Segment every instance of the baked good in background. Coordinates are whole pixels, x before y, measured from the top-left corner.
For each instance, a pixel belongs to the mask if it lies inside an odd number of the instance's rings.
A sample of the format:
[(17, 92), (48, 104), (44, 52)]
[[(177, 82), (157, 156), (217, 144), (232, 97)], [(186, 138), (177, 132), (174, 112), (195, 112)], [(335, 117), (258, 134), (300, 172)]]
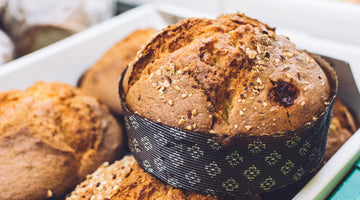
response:
[(328, 135), (327, 148), (324, 157), (324, 162), (328, 161), (336, 152), (352, 135), (355, 131), (359, 128), (354, 117), (351, 113), (349, 109), (339, 100), (336, 100), (334, 106), (333, 112), (333, 116), (331, 122)]
[[(79, 200), (77, 199), (86, 200), (101, 200), (105, 199), (120, 200), (131, 200), (146, 199), (153, 200), (157, 199), (202, 200), (216, 200), (221, 198), (214, 196), (198, 194), (194, 192), (177, 189), (172, 186), (165, 184), (153, 177), (142, 169), (136, 162), (133, 156), (125, 156), (122, 160), (114, 162), (112, 165), (104, 164), (92, 174), (87, 176), (87, 179), (77, 186), (75, 190), (65, 200)], [(254, 200), (259, 199), (259, 195), (249, 195), (251, 196), (234, 198), (232, 199), (248, 199)]]
[(295, 44), (291, 43), (285, 36), (276, 35), (274, 29), (263, 23), (240, 14), (228, 14), (215, 19), (203, 19), (189, 18), (167, 28), (158, 34), (140, 53), (136, 61), (130, 65), (124, 77), (123, 86), (128, 108), (141, 116), (167, 125), (206, 133), (213, 132), (218, 134), (235, 135), (239, 133), (247, 133), (255, 135), (271, 134), (293, 130), (317, 119), (328, 104), (330, 90), (328, 80), (325, 74), (313, 58), (306, 53), (295, 48)]
[(10, 61), (14, 58), (14, 47), (13, 43), (9, 37), (1, 30), (0, 31), (0, 66)]
[(3, 13), (1, 20), (4, 29), (14, 41), (16, 49), (17, 56), (21, 56), (41, 48), (83, 30), (112, 16), (114, 8), (113, 1), (111, 0), (67, 0), (57, 1), (35, 0), (28, 0), (24, 1), (20, 0), (3, 0), (4, 4)]
[(104, 103), (109, 107), (112, 112), (118, 114), (122, 114), (122, 110), (118, 95), (118, 81), (119, 77), (125, 68), (135, 57), (137, 53), (141, 48), (151, 37), (151, 35), (155, 33), (155, 29), (149, 28), (147, 29), (137, 30), (131, 33), (125, 38), (116, 44), (102, 56), (103, 57), (83, 75), (80, 79), (78, 83), (79, 86), (90, 94), (97, 97)]
[(123, 141), (122, 129), (110, 113), (107, 107), (78, 88), (61, 83), (51, 83), (39, 82), (24, 91), (14, 90), (0, 93), (0, 199), (43, 199), (50, 196), (56, 196), (64, 193), (73, 187), (105, 161), (111, 162), (119, 158)]

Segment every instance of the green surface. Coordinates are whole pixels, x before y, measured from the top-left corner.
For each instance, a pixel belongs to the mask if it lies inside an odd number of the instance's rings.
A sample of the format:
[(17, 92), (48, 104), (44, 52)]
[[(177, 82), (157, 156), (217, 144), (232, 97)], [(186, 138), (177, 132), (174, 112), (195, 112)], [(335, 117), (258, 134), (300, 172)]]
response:
[[(360, 168), (356, 168), (353, 169), (353, 170), (346, 178), (336, 190), (333, 194), (329, 199), (332, 200), (360, 200)], [(356, 164), (357, 167), (359, 167), (360, 166), (360, 162), (359, 160)]]

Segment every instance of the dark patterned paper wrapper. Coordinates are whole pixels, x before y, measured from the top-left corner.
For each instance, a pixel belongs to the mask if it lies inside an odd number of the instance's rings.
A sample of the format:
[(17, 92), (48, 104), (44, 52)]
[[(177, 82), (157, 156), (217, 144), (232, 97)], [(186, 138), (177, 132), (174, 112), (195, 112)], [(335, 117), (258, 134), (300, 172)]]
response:
[[(122, 101), (129, 146), (132, 153), (140, 166), (155, 177), (173, 186), (183, 189), (207, 194), (231, 196), (272, 191), (293, 183), (316, 168), (321, 161), (325, 152), (327, 138), (337, 86), (336, 74), (329, 65), (318, 56), (317, 60), (327, 74), (332, 89), (331, 102), (319, 118), (295, 130), (282, 133), (275, 133), (271, 135), (255, 136), (244, 135), (229, 136), (199, 133), (168, 126), (142, 117), (128, 110), (126, 102)], [(224, 139), (232, 141), (225, 145), (221, 143)], [(120, 94), (122, 89), (120, 80)]]

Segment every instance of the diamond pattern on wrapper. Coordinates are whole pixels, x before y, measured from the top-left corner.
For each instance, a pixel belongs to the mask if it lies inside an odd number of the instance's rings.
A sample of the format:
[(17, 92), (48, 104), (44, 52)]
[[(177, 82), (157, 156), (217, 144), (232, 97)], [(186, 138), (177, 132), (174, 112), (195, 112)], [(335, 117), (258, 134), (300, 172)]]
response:
[(169, 157), (169, 158), (171, 162), (175, 167), (180, 167), (178, 166), (183, 165), (183, 161), (184, 163), (183, 159), (182, 159), (180, 154), (175, 152), (175, 153), (170, 154)]
[(281, 170), (282, 174), (287, 175), (291, 172), (292, 168), (294, 168), (295, 165), (292, 161), (288, 160), (285, 164), (285, 165), (281, 167), (280, 172)]
[(128, 122), (130, 123), (134, 130), (138, 129), (139, 125), (135, 118), (133, 116), (129, 116), (128, 118)]
[(225, 158), (228, 164), (233, 167), (237, 166), (237, 165), (241, 163), (239, 162), (242, 162), (244, 158), (239, 155), (237, 151), (232, 152), (230, 155), (225, 156), (227, 157)]
[(299, 143), (301, 139), (299, 136), (295, 135), (294, 135), (287, 141), (286, 142), (286, 147), (290, 148), (294, 148)]
[(160, 172), (166, 169), (166, 167), (163, 160), (160, 158), (156, 158), (155, 160), (154, 158), (154, 163), (157, 168)]
[(167, 140), (164, 135), (164, 134), (160, 132), (156, 134), (155, 133), (154, 137), (161, 146), (163, 146), (167, 144)]
[(137, 154), (138, 153), (142, 151), (141, 150), (138, 142), (136, 138), (135, 137), (132, 141), (132, 144), (133, 148)]
[(190, 185), (194, 185), (198, 183), (200, 183), (200, 179), (196, 172), (193, 170), (185, 174), (185, 179), (188, 180), (188, 181)]
[(260, 170), (259, 170), (253, 165), (251, 166), (246, 170), (243, 173), (244, 176), (250, 181), (251, 181), (260, 174)]
[(196, 143), (195, 145), (194, 145), (191, 147), (187, 148), (187, 150), (191, 156), (192, 158), (197, 159), (198, 159), (204, 155), (204, 153)]
[(271, 189), (275, 184), (276, 182), (273, 178), (269, 176), (269, 177), (266, 178), (265, 181), (261, 182), (260, 184), (260, 188), (261, 188), (265, 191), (267, 191)]
[(310, 150), (311, 145), (310, 144), (307, 140), (301, 148), (300, 148), (298, 152), (300, 156), (301, 155), (303, 158)]
[(153, 169), (149, 161), (148, 160), (144, 160), (143, 163), (144, 166), (146, 171), (151, 172), (149, 173), (153, 173)]
[(252, 143), (248, 145), (248, 147), (249, 151), (255, 154), (260, 152), (266, 148), (266, 144), (264, 144), (259, 140), (257, 140)]
[(146, 151), (148, 151), (152, 149), (152, 145), (149, 140), (147, 136), (146, 136), (142, 138), (141, 137), (141, 142), (142, 142), (144, 146)]
[(275, 165), (281, 158), (282, 156), (278, 153), (275, 151), (273, 152), (268, 156), (265, 157), (265, 161), (268, 165), (272, 166), (270, 165)]
[(233, 179), (235, 178), (231, 178), (229, 179), (228, 179), (224, 182), (222, 183), (222, 187), (224, 187), (227, 192), (232, 192), (237, 189), (239, 188), (239, 184)]
[(221, 168), (219, 167), (218, 166), (214, 160), (213, 162), (212, 162), (207, 165), (205, 165), (205, 170), (211, 178), (212, 178), (221, 173)]
[(298, 180), (303, 176), (305, 172), (303, 168), (301, 167), (300, 167), (293, 176), (293, 179), (297, 181)]

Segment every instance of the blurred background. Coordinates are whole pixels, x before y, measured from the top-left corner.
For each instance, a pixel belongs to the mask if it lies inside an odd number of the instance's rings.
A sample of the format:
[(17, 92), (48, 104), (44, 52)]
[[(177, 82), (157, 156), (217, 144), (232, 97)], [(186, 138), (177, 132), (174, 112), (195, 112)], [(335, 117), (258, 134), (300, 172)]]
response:
[(194, 15), (201, 12), (200, 16), (217, 16), (223, 13), (237, 12), (241, 12), (247, 15), (258, 19), (278, 28), (291, 36), (290, 30), (321, 38), (327, 40), (354, 45), (360, 45), (360, 41), (357, 36), (360, 31), (360, 0), (295, 0), (291, 1), (283, 0), (195, 0), (184, 0), (180, 1), (172, 0), (65, 0), (61, 1), (39, 0), (0, 0), (0, 64), (6, 63), (13, 59), (20, 57), (76, 33), (105, 20), (142, 4), (150, 3), (155, 4), (158, 8), (166, 10), (172, 10), (177, 16), (181, 16), (184, 9), (193, 11)]

